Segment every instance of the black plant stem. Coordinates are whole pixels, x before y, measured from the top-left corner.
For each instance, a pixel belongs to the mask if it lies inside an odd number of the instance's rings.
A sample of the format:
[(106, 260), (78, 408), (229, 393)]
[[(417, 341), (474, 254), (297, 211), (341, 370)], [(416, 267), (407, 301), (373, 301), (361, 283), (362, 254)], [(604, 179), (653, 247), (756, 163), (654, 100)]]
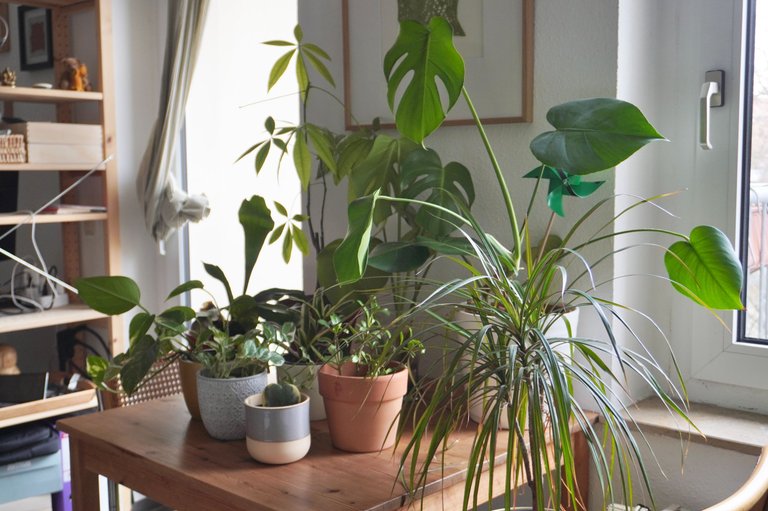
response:
[[(532, 511), (539, 511), (539, 496), (537, 493), (540, 485), (536, 483), (541, 483), (540, 478), (542, 477), (539, 454), (539, 444), (537, 434), (535, 431), (534, 406), (533, 400), (529, 397), (528, 404), (528, 429), (530, 462), (532, 473), (529, 477), (528, 484), (531, 493), (532, 507)], [(529, 380), (529, 392), (531, 391), (533, 382)], [(537, 413), (541, 413), (540, 409)]]
[(319, 236), (321, 249), (325, 247), (324, 228), (326, 205), (328, 190), (328, 188), (326, 175), (325, 171), (322, 175), (322, 185), (323, 191), (321, 204), (320, 219), (320, 231)]
[[(306, 201), (305, 208), (306, 206), (307, 223), (309, 230), (311, 242), (317, 254), (319, 254), (322, 245), (319, 234), (315, 231), (312, 219), (311, 202), (311, 187), (307, 187), (306, 194)], [(311, 87), (309, 84), (306, 89), (302, 103), (302, 116), (301, 121), (305, 126), (307, 122), (307, 112), (308, 98)], [(305, 129), (304, 135), (305, 141), (309, 139)]]

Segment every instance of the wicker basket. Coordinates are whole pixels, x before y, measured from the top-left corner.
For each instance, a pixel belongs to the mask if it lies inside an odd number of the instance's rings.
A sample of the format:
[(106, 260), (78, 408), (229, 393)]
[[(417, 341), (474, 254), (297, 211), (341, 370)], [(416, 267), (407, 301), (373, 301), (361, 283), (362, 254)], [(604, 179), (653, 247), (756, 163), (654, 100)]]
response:
[(24, 136), (19, 134), (11, 134), (7, 135), (0, 135), (0, 163), (23, 163), (27, 161), (27, 157)]

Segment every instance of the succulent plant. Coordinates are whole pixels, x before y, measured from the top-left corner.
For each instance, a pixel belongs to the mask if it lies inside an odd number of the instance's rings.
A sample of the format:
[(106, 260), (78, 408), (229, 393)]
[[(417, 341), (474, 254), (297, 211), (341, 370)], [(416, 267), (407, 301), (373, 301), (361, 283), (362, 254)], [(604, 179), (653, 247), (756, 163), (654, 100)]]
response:
[(263, 392), (264, 396), (264, 400), (263, 405), (266, 407), (281, 407), (293, 405), (299, 403), (301, 399), (301, 394), (297, 386), (290, 383), (273, 383), (266, 386)]

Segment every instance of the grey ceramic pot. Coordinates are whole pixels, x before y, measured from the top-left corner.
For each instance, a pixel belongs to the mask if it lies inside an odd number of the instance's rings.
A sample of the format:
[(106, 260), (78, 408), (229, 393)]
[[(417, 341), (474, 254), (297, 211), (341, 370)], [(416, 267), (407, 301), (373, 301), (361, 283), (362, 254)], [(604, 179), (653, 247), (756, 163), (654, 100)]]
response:
[(295, 462), (304, 457), (309, 450), (311, 442), (310, 429), (310, 399), (306, 394), (302, 394), (302, 400), (297, 404), (280, 407), (263, 407), (263, 394), (257, 394), (249, 397), (245, 400), (246, 422), (247, 429), (246, 438), (247, 449), (252, 457), (258, 461), (269, 464), (283, 464)]
[(261, 393), (268, 383), (268, 376), (266, 371), (253, 376), (238, 378), (218, 379), (205, 376), (204, 370), (199, 372), (197, 377), (198, 387), (198, 394), (201, 416), (205, 428), (212, 437), (221, 440), (235, 440), (245, 438), (246, 429), (244, 400), (250, 395)]

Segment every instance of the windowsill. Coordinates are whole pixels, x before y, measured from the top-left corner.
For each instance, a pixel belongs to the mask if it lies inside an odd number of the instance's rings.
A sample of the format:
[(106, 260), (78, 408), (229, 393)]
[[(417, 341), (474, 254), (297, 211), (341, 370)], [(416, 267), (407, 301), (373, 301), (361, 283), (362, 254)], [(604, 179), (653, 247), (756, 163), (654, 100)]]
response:
[(635, 406), (629, 408), (630, 413), (643, 432), (677, 437), (681, 434), (687, 437), (690, 432), (690, 441), (758, 456), (763, 446), (768, 444), (768, 416), (747, 412), (727, 409), (709, 405), (692, 403), (688, 414), (692, 421), (704, 435), (704, 437), (679, 417), (669, 412), (657, 398), (650, 398), (640, 402)]

